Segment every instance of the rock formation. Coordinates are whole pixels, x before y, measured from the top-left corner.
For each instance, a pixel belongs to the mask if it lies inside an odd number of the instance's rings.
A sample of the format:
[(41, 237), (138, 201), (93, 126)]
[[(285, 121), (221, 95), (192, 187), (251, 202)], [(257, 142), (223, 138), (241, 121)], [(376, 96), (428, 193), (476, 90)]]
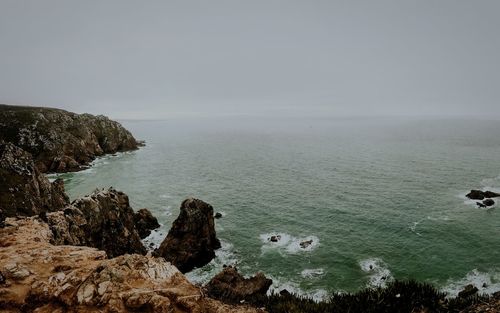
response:
[[(47, 214), (46, 219), (53, 233), (53, 243), (59, 245), (83, 245), (97, 248), (105, 251), (111, 258), (128, 253), (146, 254), (146, 250), (141, 241), (136, 221), (137, 214), (155, 219), (148, 210), (143, 209), (136, 214), (130, 206), (128, 196), (122, 192), (111, 189), (105, 190), (97, 190), (89, 195), (76, 200), (62, 211)], [(142, 232), (150, 231), (149, 225), (139, 224)], [(156, 224), (151, 227), (156, 228)]]
[(263, 312), (252, 307), (244, 306), (228, 305), (206, 297), (199, 288), (193, 285), (173, 266), (162, 259), (139, 255), (126, 255), (107, 260), (105, 252), (90, 247), (56, 246), (50, 244), (53, 235), (47, 224), (33, 217), (18, 219), (8, 218), (6, 224), (11, 225), (0, 229), (0, 271), (3, 281), (0, 285), (0, 312), (35, 312), (39, 313), (60, 312), (73, 312), (77, 313), (90, 312), (162, 312), (247, 313)]
[(95, 116), (88, 114), (77, 114), (58, 109), (0, 105), (0, 139), (14, 144), (33, 155), (37, 168), (42, 172), (63, 172), (80, 170), (98, 156), (108, 153), (137, 149), (138, 143), (132, 135), (117, 122), (111, 120), (104, 116)]
[(211, 279), (211, 280), (205, 287), (207, 293), (210, 297), (231, 303), (238, 303), (243, 300), (250, 301), (256, 297), (265, 295), (272, 283), (272, 279), (267, 279), (262, 273), (258, 273), (254, 276), (250, 278), (245, 278), (239, 273), (235, 267), (227, 266), (221, 272)]
[(62, 180), (58, 179), (52, 183), (35, 167), (31, 154), (16, 146), (11, 143), (0, 143), (0, 209), (5, 217), (22, 216), (29, 216), (39, 214), (45, 212), (55, 211), (60, 209), (69, 203), (69, 199), (64, 190), (64, 184)]
[(150, 211), (144, 208), (145, 209), (141, 209), (134, 214), (134, 220), (137, 231), (141, 239), (143, 239), (150, 235), (151, 231), (152, 230), (157, 228), (160, 227), (160, 226), (157, 219), (152, 215)]
[(155, 253), (156, 255), (161, 256), (174, 265), (183, 273), (190, 272), (193, 268), (203, 266), (209, 263), (215, 256), (215, 250), (220, 248), (220, 243), (216, 236), (212, 206), (200, 200), (191, 198), (183, 201), (180, 210), (180, 214), (174, 222), (167, 236)]
[(483, 200), (486, 198), (491, 198), (500, 197), (500, 194), (490, 191), (472, 190), (465, 196), (468, 198), (474, 200)]
[(495, 203), (496, 202), (492, 199), (488, 199), (490, 198), (486, 199), (482, 202), (484, 206), (488, 207), (489, 206), (493, 206)]

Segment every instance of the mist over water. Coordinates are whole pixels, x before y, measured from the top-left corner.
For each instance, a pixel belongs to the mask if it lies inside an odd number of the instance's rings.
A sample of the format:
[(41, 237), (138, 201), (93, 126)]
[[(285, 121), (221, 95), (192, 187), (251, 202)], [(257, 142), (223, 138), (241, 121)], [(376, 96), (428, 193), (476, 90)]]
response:
[[(429, 282), (455, 294), (465, 283), (474, 282), (485, 292), (500, 291), (500, 209), (479, 209), (464, 197), (471, 188), (500, 190), (500, 122), (487, 120), (394, 118), (288, 118), (227, 117), (223, 118), (183, 118), (160, 121), (123, 121), (123, 125), (139, 139), (147, 140), (147, 145), (140, 150), (97, 159), (92, 168), (82, 172), (62, 174), (71, 198), (90, 193), (95, 187), (114, 187), (127, 193), (135, 210), (148, 207), (163, 225), (147, 242), (158, 243), (165, 237), (185, 197), (194, 196), (211, 204), (224, 217), (216, 221), (217, 234), (223, 244), (212, 264), (188, 274), (189, 279), (204, 282), (226, 264), (237, 264), (242, 273), (251, 274), (261, 271), (273, 278), (277, 291), (283, 288), (320, 298), (333, 291), (354, 291), (367, 286), (383, 285), (393, 279), (414, 279)], [(300, 248), (300, 241), (313, 239), (313, 244), (306, 249)], [(281, 235), (278, 244), (266, 240), (272, 235)]]

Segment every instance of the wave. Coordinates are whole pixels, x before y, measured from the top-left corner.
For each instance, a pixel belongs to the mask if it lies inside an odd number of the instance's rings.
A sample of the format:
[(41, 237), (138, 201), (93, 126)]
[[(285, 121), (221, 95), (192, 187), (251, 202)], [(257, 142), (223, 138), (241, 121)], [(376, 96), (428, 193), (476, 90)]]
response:
[(387, 283), (392, 282), (394, 279), (387, 265), (382, 259), (378, 258), (371, 258), (365, 259), (360, 261), (359, 264), (361, 268), (365, 273), (369, 274), (369, 280), (367, 284), (368, 287), (385, 287)]
[(150, 235), (142, 240), (144, 245), (148, 250), (152, 251), (158, 248), (163, 240), (164, 240), (168, 232), (167, 233), (164, 229), (164, 225), (160, 223), (160, 227), (154, 230), (152, 230)]
[(208, 264), (203, 267), (195, 269), (190, 272), (185, 274), (189, 281), (196, 284), (205, 284), (209, 282), (215, 275), (222, 271), (224, 265), (230, 265), (235, 266), (239, 264), (239, 260), (236, 255), (233, 251), (233, 245), (230, 243), (220, 239), (221, 244), (221, 248), (215, 251), (216, 257)]
[[(261, 248), (263, 252), (268, 250), (277, 249), (280, 251), (285, 251), (290, 254), (294, 254), (302, 252), (310, 252), (317, 248), (320, 244), (319, 238), (313, 235), (302, 237), (296, 237), (286, 233), (273, 232), (271, 233), (262, 234), (259, 236), (263, 244)], [(274, 242), (270, 240), (274, 235), (278, 240)]]
[(305, 290), (300, 287), (298, 283), (289, 280), (285, 280), (271, 276), (269, 276), (273, 281), (273, 283), (269, 289), (267, 295), (275, 294), (279, 294), (280, 291), (285, 290), (291, 293), (302, 297), (306, 297), (311, 299), (316, 302), (324, 301), (329, 300), (330, 294), (327, 290), (323, 289)]
[(322, 276), (326, 273), (325, 272), (323, 268), (318, 268), (316, 269), (305, 269), (301, 272), (301, 276), (304, 278), (308, 279), (317, 278)]
[(440, 290), (447, 293), (448, 297), (456, 297), (460, 291), (462, 291), (466, 285), (472, 284), (474, 286), (478, 288), (480, 294), (488, 294), (490, 295), (496, 292), (500, 291), (500, 272), (496, 271), (485, 272), (481, 272), (475, 269), (468, 273), (467, 273), (465, 277), (458, 280), (449, 280), (447, 285)]

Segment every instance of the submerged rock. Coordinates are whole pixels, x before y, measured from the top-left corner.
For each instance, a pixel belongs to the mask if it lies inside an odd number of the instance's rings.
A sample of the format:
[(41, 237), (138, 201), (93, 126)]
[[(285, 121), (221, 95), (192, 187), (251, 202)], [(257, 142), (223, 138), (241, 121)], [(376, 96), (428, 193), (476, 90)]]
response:
[(300, 242), (300, 247), (303, 249), (305, 249), (310, 246), (313, 242), (312, 238), (311, 240), (304, 241)]
[(484, 206), (493, 206), (495, 203), (495, 201), (491, 199), (486, 199), (482, 202)]
[(221, 247), (220, 243), (216, 236), (212, 206), (198, 199), (189, 198), (183, 201), (180, 208), (180, 214), (174, 222), (167, 236), (155, 252), (155, 254), (164, 258), (176, 266), (181, 272), (185, 273), (190, 271), (196, 267), (200, 267), (209, 263), (215, 256), (215, 250)]
[(4, 217), (25, 216), (30, 216), (39, 214), (45, 212), (55, 211), (60, 209), (69, 203), (69, 199), (64, 190), (64, 182), (59, 178), (52, 183), (36, 168), (31, 154), (18, 147), (11, 143), (0, 143), (0, 209)]
[(249, 278), (245, 278), (240, 274), (238, 272), (236, 268), (231, 266), (227, 266), (208, 283), (205, 288), (209, 296), (222, 301), (232, 303), (239, 302), (243, 300), (248, 301), (256, 297), (265, 295), (272, 283), (272, 280), (267, 278), (260, 272), (254, 276)]
[(214, 216), (214, 218), (218, 219), (221, 218), (222, 218), (222, 214), (219, 212), (217, 212)]
[(486, 198), (491, 198), (500, 197), (500, 194), (490, 191), (472, 190), (465, 196), (468, 198), (474, 200), (483, 200)]
[(152, 214), (149, 210), (144, 208), (137, 211), (134, 215), (134, 220), (136, 228), (141, 239), (143, 239), (150, 235), (151, 231), (155, 229), (161, 227), (158, 221)]
[(269, 240), (269, 241), (274, 242), (279, 242), (277, 241), (281, 240), (281, 235), (274, 235), (270, 237)]
[(80, 170), (98, 156), (105, 154), (137, 149), (139, 145), (133, 136), (117, 122), (111, 120), (104, 116), (95, 116), (88, 114), (77, 114), (58, 109), (46, 108), (0, 105), (0, 139), (14, 144), (31, 153), (38, 169), (42, 172), (63, 172)]
[[(107, 190), (96, 190), (92, 194), (78, 199), (74, 201), (62, 211), (47, 214), (47, 221), (53, 233), (52, 243), (59, 245), (73, 245), (94, 247), (105, 251), (111, 257), (122, 255), (128, 253), (146, 254), (146, 250), (142, 243), (141, 238), (136, 227), (136, 215), (130, 206), (128, 196), (122, 192), (110, 188)], [(141, 214), (148, 215), (149, 211), (141, 211)]]

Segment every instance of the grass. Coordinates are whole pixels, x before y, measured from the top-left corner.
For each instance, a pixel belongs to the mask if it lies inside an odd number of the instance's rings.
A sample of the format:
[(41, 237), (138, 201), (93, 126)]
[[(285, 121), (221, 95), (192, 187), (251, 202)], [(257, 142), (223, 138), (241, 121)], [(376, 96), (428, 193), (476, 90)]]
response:
[(291, 294), (275, 294), (268, 296), (257, 297), (251, 301), (255, 305), (266, 308), (269, 313), (317, 313), (338, 312), (361, 313), (396, 312), (459, 312), (464, 309), (479, 302), (483, 302), (488, 300), (488, 296), (473, 296), (465, 298), (446, 298), (446, 294), (439, 291), (431, 285), (414, 281), (396, 281), (383, 288), (365, 289), (355, 293), (337, 294), (332, 295), (328, 301), (316, 302), (310, 299)]

